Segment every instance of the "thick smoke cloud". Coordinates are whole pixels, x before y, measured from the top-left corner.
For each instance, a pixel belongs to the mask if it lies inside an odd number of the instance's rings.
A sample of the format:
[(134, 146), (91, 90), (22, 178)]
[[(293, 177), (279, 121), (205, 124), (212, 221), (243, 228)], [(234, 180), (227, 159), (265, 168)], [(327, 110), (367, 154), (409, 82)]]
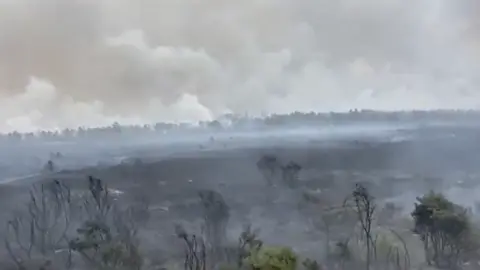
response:
[(148, 0), (142, 1), (110, 0), (2, 0), (0, 7), (0, 131), (46, 128), (105, 125), (117, 121), (128, 123), (146, 123), (154, 121), (177, 121), (208, 120), (226, 112), (257, 114), (274, 112), (347, 110), (353, 108), (367, 108), (387, 110), (449, 108), (478, 108), (480, 104), (479, 76), (480, 40), (480, 4), (475, 0), (335, 0), (223, 0)]

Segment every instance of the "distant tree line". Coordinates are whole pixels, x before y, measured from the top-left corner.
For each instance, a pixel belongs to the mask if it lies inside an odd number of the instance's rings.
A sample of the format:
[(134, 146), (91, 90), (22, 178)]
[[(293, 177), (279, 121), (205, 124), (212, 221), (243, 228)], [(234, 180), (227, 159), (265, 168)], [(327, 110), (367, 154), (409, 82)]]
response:
[(74, 129), (70, 128), (59, 130), (46, 130), (26, 133), (14, 132), (0, 134), (0, 140), (27, 140), (31, 139), (54, 140), (66, 140), (74, 138), (92, 138), (111, 137), (115, 135), (136, 135), (161, 134), (161, 135), (191, 131), (201, 132), (203, 131), (240, 130), (263, 129), (277, 127), (277, 128), (297, 126), (319, 126), (343, 124), (369, 122), (389, 122), (398, 123), (448, 121), (459, 122), (475, 122), (479, 121), (480, 111), (468, 110), (447, 110), (425, 111), (401, 111), (391, 112), (367, 110), (354, 110), (341, 113), (333, 112), (329, 113), (303, 112), (293, 112), (289, 114), (274, 114), (262, 117), (250, 117), (247, 115), (240, 115), (228, 114), (212, 121), (202, 121), (194, 124), (190, 123), (160, 123), (140, 125), (122, 125), (116, 122), (109, 126), (99, 127), (79, 127)]

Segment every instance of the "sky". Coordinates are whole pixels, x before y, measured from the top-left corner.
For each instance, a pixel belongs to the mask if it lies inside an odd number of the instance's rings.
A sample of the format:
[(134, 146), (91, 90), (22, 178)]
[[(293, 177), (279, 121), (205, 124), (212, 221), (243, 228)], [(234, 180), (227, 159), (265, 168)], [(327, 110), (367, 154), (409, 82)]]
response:
[(126, 124), (210, 120), (226, 113), (258, 115), (268, 113), (288, 113), (294, 111), (346, 111), (352, 109), (399, 110), (422, 109), (480, 109), (480, 1), (474, 0), (235, 0), (0, 0), (0, 131), (28, 131), (71, 127), (109, 125), (115, 121)]

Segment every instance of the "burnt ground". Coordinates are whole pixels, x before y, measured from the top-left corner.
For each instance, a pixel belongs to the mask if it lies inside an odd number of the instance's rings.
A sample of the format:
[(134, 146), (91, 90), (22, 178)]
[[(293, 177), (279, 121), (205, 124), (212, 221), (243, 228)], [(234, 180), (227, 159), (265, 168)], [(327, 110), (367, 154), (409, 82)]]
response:
[[(196, 151), (168, 157), (138, 157), (114, 166), (97, 166), (71, 171), (62, 171), (52, 174), (34, 176), (0, 186), (0, 198), (3, 208), (2, 216), (5, 220), (14, 209), (18, 209), (28, 197), (28, 189), (31, 184), (56, 179), (64, 180), (75, 189), (85, 189), (86, 177), (90, 175), (104, 180), (110, 188), (121, 191), (120, 201), (128, 204), (135, 200), (148, 199), (151, 205), (152, 217), (143, 233), (143, 242), (148, 252), (160, 262), (181, 251), (180, 244), (173, 234), (174, 223), (182, 223), (192, 230), (198, 231), (202, 218), (202, 211), (198, 197), (198, 190), (212, 189), (221, 193), (232, 210), (229, 226), (229, 236), (233, 242), (245, 223), (261, 229), (261, 238), (268, 242), (292, 246), (301, 252), (312, 254), (321, 253), (322, 237), (314, 232), (305, 216), (300, 213), (301, 193), (306, 190), (314, 190), (321, 193), (326, 203), (334, 204), (343, 200), (358, 182), (366, 183), (379, 202), (391, 200), (397, 202), (407, 209), (413, 205), (415, 196), (433, 189), (445, 191), (453, 196), (460, 190), (470, 191), (469, 195), (451, 198), (469, 206), (474, 206), (479, 177), (480, 145), (476, 143), (478, 130), (459, 131), (455, 130), (438, 132), (428, 131), (416, 132), (415, 137), (405, 140), (384, 140), (352, 139), (333, 144), (310, 140), (298, 145), (272, 144), (264, 147), (259, 146)], [(277, 182), (274, 188), (268, 187), (263, 176), (255, 164), (264, 155), (274, 155), (284, 164), (294, 161), (302, 166), (297, 187), (292, 189)]]

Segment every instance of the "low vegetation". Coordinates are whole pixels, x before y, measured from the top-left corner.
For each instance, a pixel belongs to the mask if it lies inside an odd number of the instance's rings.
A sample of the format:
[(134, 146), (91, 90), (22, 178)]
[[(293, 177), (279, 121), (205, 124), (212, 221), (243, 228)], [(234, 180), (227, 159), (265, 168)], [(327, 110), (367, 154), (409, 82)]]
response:
[(302, 167), (293, 161), (283, 163), (274, 156), (263, 156), (256, 165), (266, 180), (265, 187), (272, 193), (276, 192), (274, 186), (279, 186), (298, 194), (299, 210), (311, 223), (315, 230), (323, 235), (316, 257), (307, 258), (292, 247), (276, 245), (262, 241), (259, 236), (260, 229), (247, 225), (235, 241), (226, 236), (232, 212), (221, 193), (213, 190), (202, 190), (198, 192), (198, 202), (201, 207), (202, 227), (201, 231), (193, 231), (182, 224), (177, 224), (172, 230), (178, 242), (184, 244), (183, 257), (176, 266), (155, 265), (142, 248), (142, 231), (146, 229), (150, 216), (150, 205), (145, 201), (124, 203), (108, 187), (103, 181), (94, 177), (87, 177), (85, 191), (73, 191), (66, 182), (56, 180), (32, 186), (26, 207), (15, 213), (6, 225), (5, 246), (15, 269), (78, 269), (111, 270), (170, 269), (201, 270), (220, 269), (280, 270), (359, 269), (372, 270), (389, 269), (396, 270), (421, 269), (421, 264), (412, 265), (412, 251), (412, 240), (422, 244), (425, 265), (439, 269), (462, 269), (478, 267), (480, 245), (476, 227), (469, 210), (450, 201), (442, 194), (431, 192), (417, 199), (414, 205), (410, 220), (412, 225), (408, 231), (399, 231), (399, 227), (394, 225), (399, 219), (398, 208), (390, 203), (382, 207), (365, 184), (358, 183), (347, 197), (329, 200), (303, 186), (299, 178)]

